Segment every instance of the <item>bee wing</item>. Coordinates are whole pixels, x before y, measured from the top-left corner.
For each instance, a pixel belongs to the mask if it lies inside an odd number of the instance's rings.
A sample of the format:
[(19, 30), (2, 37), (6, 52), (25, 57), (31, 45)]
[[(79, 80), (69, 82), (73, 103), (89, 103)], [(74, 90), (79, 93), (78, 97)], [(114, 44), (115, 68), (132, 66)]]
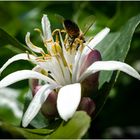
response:
[(91, 15), (92, 16), (88, 16), (85, 20), (85, 22), (86, 22), (84, 26), (83, 32), (84, 36), (89, 30), (95, 22), (95, 16)]

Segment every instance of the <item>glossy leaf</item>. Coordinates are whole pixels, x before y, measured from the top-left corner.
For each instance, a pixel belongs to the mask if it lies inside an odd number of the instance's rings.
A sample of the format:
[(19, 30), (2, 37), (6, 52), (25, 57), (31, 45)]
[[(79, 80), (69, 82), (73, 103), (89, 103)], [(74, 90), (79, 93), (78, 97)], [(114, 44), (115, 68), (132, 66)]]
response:
[[(129, 20), (120, 30), (120, 31), (114, 33), (110, 33), (97, 47), (97, 48), (101, 53), (104, 61), (105, 60), (115, 60), (124, 61), (128, 52), (130, 48), (130, 44), (135, 30), (138, 25), (140, 22), (140, 15), (137, 15)], [(120, 73), (114, 72), (102, 72), (100, 73), (99, 86), (99, 91), (98, 95), (95, 100), (97, 105), (95, 114), (94, 118), (95, 118), (103, 106), (107, 98), (109, 93), (115, 82), (119, 74)]]
[(11, 45), (15, 48), (17, 48), (17, 49), (22, 51), (20, 52), (24, 52), (26, 50), (30, 51), (30, 49), (22, 44), (17, 40), (13, 37), (7, 33), (7, 32), (0, 28), (0, 41), (2, 46), (10, 44)]
[(27, 129), (13, 126), (6, 123), (0, 122), (0, 128), (1, 128), (6, 131), (10, 133), (12, 136), (12, 138), (25, 138), (32, 139), (34, 138), (39, 139), (43, 138), (47, 135), (51, 133), (53, 130), (49, 129)]
[[(130, 48), (130, 44), (135, 30), (138, 25), (140, 22), (140, 15), (137, 15), (129, 20), (120, 30), (121, 31), (110, 33), (97, 47), (97, 48), (101, 53), (103, 60), (113, 60), (124, 61), (128, 52)], [(105, 82), (109, 82), (111, 78), (112, 72), (101, 72), (100, 79), (99, 84), (100, 82), (100, 88)]]
[(67, 122), (64, 122), (64, 120), (58, 128), (57, 128), (55, 132), (54, 132), (50, 135), (45, 138), (52, 139), (68, 139), (66, 138), (73, 139), (77, 139), (82, 137), (87, 131), (90, 125), (90, 118), (86, 113), (82, 111), (77, 111), (79, 112), (76, 112), (74, 116)]

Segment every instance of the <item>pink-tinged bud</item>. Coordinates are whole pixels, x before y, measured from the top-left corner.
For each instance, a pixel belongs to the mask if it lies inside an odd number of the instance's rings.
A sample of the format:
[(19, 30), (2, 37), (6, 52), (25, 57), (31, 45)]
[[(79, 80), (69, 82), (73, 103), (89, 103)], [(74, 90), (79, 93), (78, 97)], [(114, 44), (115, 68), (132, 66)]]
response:
[[(93, 74), (88, 77), (83, 81), (82, 82), (82, 86), (83, 94), (87, 96), (88, 95), (92, 92), (94, 92), (98, 86), (98, 82), (99, 72), (98, 72), (94, 74)], [(84, 71), (92, 64), (97, 61), (100, 61), (101, 59), (101, 55), (99, 51), (97, 50), (92, 50), (86, 57), (83, 63), (82, 67), (82, 71)]]
[(89, 54), (87, 54), (81, 66), (81, 73), (80, 71), (81, 74), (92, 64), (96, 61), (97, 61), (101, 60), (101, 56), (99, 51), (97, 50), (91, 50)]
[(37, 91), (43, 86), (39, 85), (33, 88), (35, 89), (32, 91), (33, 97), (37, 92)]
[(34, 96), (36, 92), (37, 92), (40, 87), (40, 85), (38, 88), (38, 79), (30, 79), (30, 81), (29, 81), (32, 92), (33, 97)]
[(51, 92), (46, 100), (42, 106), (41, 111), (44, 116), (48, 118), (52, 118), (57, 116), (58, 115), (56, 103), (57, 99), (57, 93), (53, 91), (54, 92)]
[[(56, 105), (57, 97), (57, 93), (53, 91), (49, 94), (49, 95), (45, 102), (44, 103), (41, 108), (41, 111), (44, 116), (48, 118), (52, 118), (57, 116), (58, 114)], [(37, 91), (43, 86), (38, 84), (38, 80), (34, 79), (33, 79), (31, 80), (30, 81), (30, 85), (32, 92), (33, 97), (37, 92)]]
[(78, 109), (81, 110), (85, 111), (85, 113), (86, 111), (88, 115), (92, 115), (93, 111), (94, 112), (96, 107), (94, 102), (91, 98), (87, 97), (83, 97), (81, 100), (80, 104)]

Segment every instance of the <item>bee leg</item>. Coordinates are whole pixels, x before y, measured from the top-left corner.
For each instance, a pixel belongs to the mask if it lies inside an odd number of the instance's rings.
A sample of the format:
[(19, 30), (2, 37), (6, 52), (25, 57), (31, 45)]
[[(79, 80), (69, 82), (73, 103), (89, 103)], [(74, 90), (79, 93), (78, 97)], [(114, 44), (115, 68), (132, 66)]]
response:
[(69, 40), (70, 46), (71, 48), (75, 40), (75, 38), (71, 38), (70, 42)]
[(64, 44), (70, 43), (69, 42), (68, 40), (69, 38), (67, 34), (65, 35)]
[[(83, 46), (84, 41), (79, 39), (80, 38), (76, 38), (75, 41), (77, 45), (76, 46), (76, 50), (80, 49), (79, 48), (79, 46), (82, 50), (84, 46), (84, 44)], [(81, 44), (81, 48), (80, 46)]]

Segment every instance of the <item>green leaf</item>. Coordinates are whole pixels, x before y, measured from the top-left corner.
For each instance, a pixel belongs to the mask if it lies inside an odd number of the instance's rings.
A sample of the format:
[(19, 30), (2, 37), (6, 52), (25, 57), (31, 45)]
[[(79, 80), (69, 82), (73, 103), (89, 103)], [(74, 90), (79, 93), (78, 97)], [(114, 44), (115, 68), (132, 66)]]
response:
[[(130, 48), (130, 44), (135, 30), (138, 25), (140, 22), (140, 15), (137, 15), (129, 20), (118, 32), (110, 33), (97, 47), (97, 48), (101, 53), (103, 60), (113, 60), (124, 61), (128, 52)], [(100, 88), (105, 82), (109, 82), (111, 78), (112, 72), (101, 72), (100, 79), (99, 84), (100, 82)]]
[(12, 136), (12, 138), (26, 138), (30, 139), (35, 138), (39, 139), (40, 138), (47, 138), (51, 139), (62, 138), (81, 138), (87, 131), (90, 125), (90, 118), (86, 113), (82, 111), (77, 111), (79, 112), (76, 112), (72, 119), (67, 122), (62, 122), (60, 126), (54, 132), (54, 129), (44, 129), (46, 128), (38, 129), (29, 129), (17, 127), (13, 126), (3, 122), (0, 122), (0, 128), (1, 128), (7, 132), (9, 132)]
[(51, 133), (53, 130), (49, 129), (29, 129), (17, 127), (13, 126), (3, 122), (0, 122), (0, 128), (1, 128), (7, 132), (9, 132), (12, 136), (12, 138), (25, 138), (32, 139), (34, 138), (39, 139), (43, 138), (47, 135)]
[(79, 112), (76, 112), (74, 116), (67, 122), (64, 122), (64, 120), (58, 128), (57, 128), (55, 132), (54, 132), (50, 135), (45, 138), (54, 139), (68, 139), (66, 138), (76, 139), (81, 138), (87, 131), (90, 125), (90, 118), (86, 113), (82, 111), (77, 111)]
[[(140, 22), (140, 15), (137, 15), (129, 20), (118, 32), (110, 33), (97, 47), (97, 48), (101, 53), (103, 60), (115, 60), (124, 61), (128, 52), (130, 48), (130, 44), (135, 30), (138, 25)], [(102, 72), (100, 73), (99, 86), (99, 91), (98, 95), (95, 100), (96, 100), (96, 111), (95, 113), (97, 117), (97, 115), (103, 106), (107, 98), (109, 93), (115, 82), (119, 74), (120, 73), (114, 72)]]
[(42, 135), (46, 135), (54, 131), (53, 129), (48, 129), (43, 128), (39, 129), (23, 129), (26, 131), (30, 133), (32, 133)]
[[(140, 13), (139, 7), (137, 2), (136, 1), (132, 3), (131, 1), (127, 1), (123, 2), (124, 1), (119, 1), (116, 6), (116, 12), (114, 16), (111, 20), (109, 20), (107, 24), (110, 26), (108, 27), (112, 27), (110, 28), (114, 30), (118, 29), (127, 21), (132, 17), (133, 17), (138, 14)], [(124, 18), (119, 18), (122, 17)]]
[(17, 40), (13, 37), (8, 34), (7, 32), (0, 28), (0, 38), (1, 46), (8, 45), (8, 44), (12, 45), (12, 49), (15, 48), (22, 50), (20, 51), (22, 52), (26, 50), (28, 50), (30, 53), (30, 49), (22, 44)]

